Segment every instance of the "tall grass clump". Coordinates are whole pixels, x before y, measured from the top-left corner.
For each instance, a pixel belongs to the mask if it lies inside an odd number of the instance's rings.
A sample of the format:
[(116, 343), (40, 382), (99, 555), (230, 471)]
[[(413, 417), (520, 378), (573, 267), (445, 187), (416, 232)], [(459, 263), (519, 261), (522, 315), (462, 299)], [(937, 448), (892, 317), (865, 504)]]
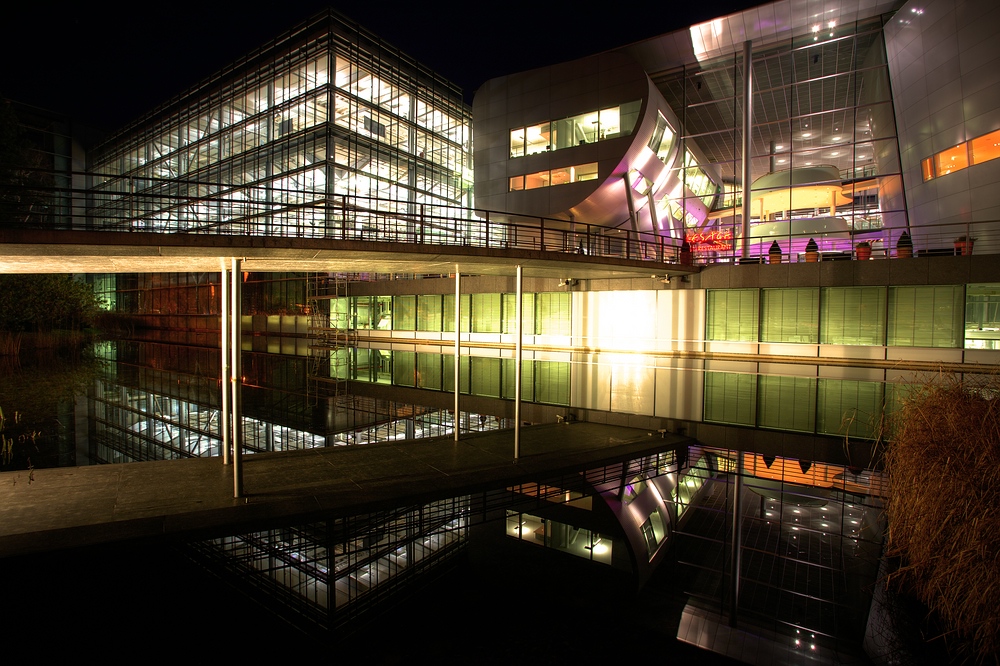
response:
[(962, 660), (995, 662), (1000, 651), (1000, 396), (1000, 378), (993, 377), (984, 385), (971, 386), (956, 379), (923, 387), (904, 400), (892, 423), (892, 440), (886, 451), (886, 467), (889, 479), (887, 556), (898, 558), (902, 566), (892, 577), (901, 589), (913, 592), (942, 628), (940, 632), (951, 653)]

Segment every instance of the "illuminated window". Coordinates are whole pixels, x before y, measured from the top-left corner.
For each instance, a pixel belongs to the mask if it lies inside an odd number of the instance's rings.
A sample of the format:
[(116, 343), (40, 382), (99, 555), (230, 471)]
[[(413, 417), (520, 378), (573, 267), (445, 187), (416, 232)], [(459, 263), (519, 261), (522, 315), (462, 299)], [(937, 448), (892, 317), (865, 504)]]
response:
[(565, 167), (533, 173), (522, 176), (509, 177), (509, 191), (527, 190), (591, 180), (595, 180), (598, 175), (597, 163), (590, 163), (582, 165)]
[(510, 157), (514, 158), (592, 143), (597, 141), (630, 135), (638, 119), (641, 101), (635, 101), (531, 126), (511, 129)]
[(600, 110), (599, 115), (599, 139), (613, 138), (619, 136), (621, 131), (619, 107), (616, 106)]
[(998, 130), (974, 139), (969, 142), (971, 162), (973, 164), (978, 164), (995, 159), (1000, 158), (1000, 130)]
[(554, 169), (551, 171), (550, 184), (553, 185), (557, 185), (566, 184), (573, 181), (573, 167), (563, 167), (565, 168)]
[(550, 171), (539, 172), (525, 175), (525, 189), (535, 189), (549, 186)]
[(925, 182), (930, 180), (934, 178), (934, 172), (933, 159), (929, 157), (922, 160), (922, 175)]
[(525, 154), (530, 155), (548, 151), (550, 148), (550, 123), (542, 123), (544, 124), (530, 126), (526, 128), (525, 133), (526, 145)]
[(588, 163), (590, 164), (580, 165), (573, 168), (575, 172), (575, 182), (594, 180), (598, 178), (598, 170), (597, 163)]
[(959, 145), (941, 152), (935, 155), (935, 170), (938, 175), (943, 176), (968, 167), (968, 159), (967, 144), (963, 143)]
[(921, 161), (922, 178), (924, 182), (958, 171), (967, 167), (1000, 158), (1000, 130), (997, 130), (940, 152)]
[(520, 128), (511, 131), (510, 154), (511, 158), (523, 156), (525, 153), (525, 146), (524, 142), (525, 132), (524, 128)]
[(666, 163), (669, 157), (670, 151), (673, 145), (673, 141), (675, 134), (662, 114), (658, 114), (657, 123), (652, 136), (647, 146), (655, 152), (657, 156), (662, 162)]

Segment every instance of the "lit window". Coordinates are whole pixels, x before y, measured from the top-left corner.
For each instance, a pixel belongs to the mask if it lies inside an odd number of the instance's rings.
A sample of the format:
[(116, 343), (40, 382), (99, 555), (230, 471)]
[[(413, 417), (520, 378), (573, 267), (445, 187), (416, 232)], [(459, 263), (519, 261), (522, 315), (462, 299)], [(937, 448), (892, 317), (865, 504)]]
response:
[(973, 139), (969, 142), (971, 161), (972, 164), (978, 164), (995, 159), (1000, 158), (1000, 130)]
[(544, 123), (527, 127), (525, 131), (526, 145), (525, 150), (525, 154), (530, 155), (548, 151), (550, 148), (550, 123)]
[(527, 190), (598, 179), (598, 163), (588, 163), (588, 164), (572, 166), (537, 172), (521, 176), (509, 177), (509, 191)]
[(924, 159), (921, 164), (922, 164), (922, 171), (923, 179), (925, 182), (930, 180), (934, 178), (933, 159), (929, 157)]
[(519, 157), (524, 155), (525, 147), (524, 142), (525, 132), (524, 128), (520, 128), (511, 131), (510, 153), (512, 158)]
[(967, 144), (963, 143), (952, 148), (942, 151), (935, 156), (935, 171), (940, 177), (968, 167), (968, 159)]
[(588, 164), (573, 167), (575, 175), (574, 181), (579, 182), (598, 179), (598, 167), (597, 163), (590, 163)]
[(550, 172), (548, 171), (536, 172), (538, 173), (528, 174), (525, 177), (525, 189), (535, 189), (549, 186), (550, 182)]

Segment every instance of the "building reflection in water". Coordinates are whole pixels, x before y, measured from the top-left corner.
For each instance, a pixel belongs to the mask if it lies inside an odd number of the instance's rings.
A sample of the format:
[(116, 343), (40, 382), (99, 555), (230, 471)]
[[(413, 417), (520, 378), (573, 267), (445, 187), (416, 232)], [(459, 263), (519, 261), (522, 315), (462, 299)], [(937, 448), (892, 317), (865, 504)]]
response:
[[(528, 484), (361, 516), (212, 539), (193, 545), (195, 556), (272, 599), (301, 622), (329, 630), (345, 624), (426, 570), (449, 562), (468, 540), (473, 523), (530, 547), (558, 551), (553, 557), (575, 556), (616, 571), (638, 589), (662, 562), (675, 569), (677, 592), (688, 598), (677, 637), (700, 645), (709, 640), (705, 622), (724, 623), (733, 588), (732, 545), (733, 497), (740, 484), (741, 548), (739, 619), (793, 642), (808, 632), (810, 650), (860, 645), (885, 528), (881, 512), (882, 478), (879, 473), (840, 465), (694, 445), (536, 484)], [(102, 463), (218, 455), (218, 349), (120, 340), (101, 346), (98, 353), (108, 361), (91, 394), (91, 456)], [(454, 422), (447, 410), (358, 396), (338, 396), (332, 417), (330, 400), (317, 399), (306, 390), (306, 358), (246, 352), (245, 446), (248, 452), (280, 451), (448, 435)], [(512, 425), (507, 418), (464, 412), (459, 421), (464, 430), (496, 429)]]

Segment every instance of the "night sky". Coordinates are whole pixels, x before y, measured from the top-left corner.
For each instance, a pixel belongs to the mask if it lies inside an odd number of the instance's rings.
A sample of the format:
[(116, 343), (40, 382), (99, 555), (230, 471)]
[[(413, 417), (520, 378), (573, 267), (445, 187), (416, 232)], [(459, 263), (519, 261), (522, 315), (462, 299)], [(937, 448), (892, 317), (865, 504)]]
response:
[[(313, 0), (289, 2), (215, 4), (211, 2), (76, 3), (69, 9), (54, 9), (50, 3), (21, 0), (0, 15), (0, 96), (70, 115), (73, 119), (104, 131), (117, 129), (331, 4)], [(376, 2), (332, 3), (333, 7), (459, 86), (470, 103), (477, 87), (492, 77), (582, 57), (713, 18), (759, 3), (748, 0), (721, 0), (714, 2), (664, 2), (650, 15), (647, 3), (423, 2)]]

